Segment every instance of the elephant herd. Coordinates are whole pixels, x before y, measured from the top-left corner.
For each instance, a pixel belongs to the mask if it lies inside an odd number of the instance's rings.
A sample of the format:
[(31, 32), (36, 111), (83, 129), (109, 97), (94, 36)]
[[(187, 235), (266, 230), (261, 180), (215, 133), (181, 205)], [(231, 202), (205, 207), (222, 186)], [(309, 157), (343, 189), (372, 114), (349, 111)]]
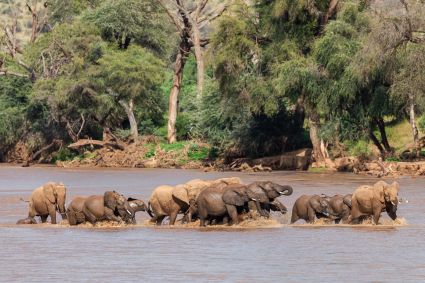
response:
[[(39, 216), (43, 224), (50, 215), (52, 225), (56, 223), (56, 212), (60, 213), (63, 219), (68, 219), (69, 225), (76, 225), (87, 222), (94, 224), (101, 221), (109, 221), (124, 222), (128, 224), (136, 224), (135, 214), (139, 211), (146, 211), (151, 217), (151, 222), (161, 225), (165, 218), (169, 216), (169, 225), (174, 225), (179, 214), (184, 215), (181, 219), (182, 223), (191, 223), (199, 218), (201, 226), (205, 226), (223, 223), (232, 224), (237, 224), (243, 219), (247, 218), (256, 219), (260, 217), (269, 218), (272, 210), (286, 215), (287, 207), (277, 199), (281, 196), (290, 196), (293, 192), (293, 188), (288, 185), (282, 185), (267, 181), (259, 181), (244, 185), (239, 178), (233, 177), (214, 180), (204, 180), (196, 179), (183, 184), (172, 186), (165, 185), (155, 188), (151, 195), (147, 205), (140, 199), (128, 198), (115, 191), (107, 191), (102, 195), (96, 195), (84, 197), (74, 197), (65, 210), (66, 188), (62, 183), (49, 182), (33, 191), (29, 200), (28, 217), (17, 222), (19, 224), (36, 224), (35, 216)], [(372, 217), (375, 224), (378, 224), (381, 213), (385, 211), (394, 221), (397, 217), (397, 211), (399, 183), (388, 184), (382, 180), (371, 186), (360, 186), (352, 194), (331, 196), (323, 195), (302, 195), (295, 202), (292, 209), (291, 224), (300, 219), (312, 224), (316, 219), (325, 218), (331, 221), (353, 224), (357, 224), (367, 218)]]

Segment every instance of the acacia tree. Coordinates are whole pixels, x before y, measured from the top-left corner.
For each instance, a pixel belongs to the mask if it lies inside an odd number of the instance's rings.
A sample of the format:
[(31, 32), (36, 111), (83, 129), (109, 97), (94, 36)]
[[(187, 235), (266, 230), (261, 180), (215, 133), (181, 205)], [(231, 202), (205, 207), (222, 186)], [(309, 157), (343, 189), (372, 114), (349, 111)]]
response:
[(136, 118), (134, 114), (135, 105), (138, 105), (142, 111), (147, 111), (151, 108), (157, 108), (160, 100), (159, 86), (162, 81), (163, 75), (163, 62), (146, 49), (136, 46), (131, 46), (126, 50), (110, 50), (98, 60), (100, 70), (99, 74), (106, 90), (124, 109), (129, 121), (131, 134), (134, 140), (138, 140), (138, 126)]
[[(14, 76), (31, 78), (31, 80), (35, 81), (35, 74), (28, 64), (24, 62), (23, 55), (23, 50), (18, 38), (18, 32), (17, 28), (18, 24), (18, 19), (24, 12), (18, 8), (17, 4), (9, 0), (8, 4), (10, 12), (8, 21), (3, 23), (0, 35), (0, 52), (5, 52), (8, 56), (8, 60), (0, 59), (0, 75), (12, 75)], [(31, 15), (31, 35), (29, 39), (29, 43), (34, 43), (37, 38), (42, 31), (50, 28), (48, 21), (48, 4), (46, 1), (34, 0), (29, 1), (25, 1), (25, 8)]]
[(179, 34), (179, 43), (174, 66), (174, 70), (172, 86), (170, 93), (169, 104), (168, 133), (167, 138), (169, 143), (174, 143), (176, 140), (176, 123), (178, 108), (178, 97), (180, 92), (184, 67), (188, 56), (193, 48), (197, 65), (197, 98), (199, 99), (202, 95), (204, 83), (205, 64), (204, 62), (203, 49), (209, 42), (209, 38), (206, 29), (211, 22), (222, 14), (230, 4), (231, 1), (218, 1), (209, 0), (196, 0), (191, 1), (173, 0), (169, 1), (157, 0), (162, 6), (166, 12)]

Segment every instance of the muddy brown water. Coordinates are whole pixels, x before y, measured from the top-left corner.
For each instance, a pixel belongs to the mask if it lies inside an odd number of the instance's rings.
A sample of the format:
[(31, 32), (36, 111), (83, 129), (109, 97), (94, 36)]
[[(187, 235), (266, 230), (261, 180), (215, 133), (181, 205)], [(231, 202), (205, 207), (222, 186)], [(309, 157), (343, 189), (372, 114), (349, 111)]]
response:
[(27, 204), (19, 200), (20, 196), (26, 200), (34, 188), (48, 181), (63, 181), (68, 188), (67, 203), (76, 195), (102, 194), (106, 189), (113, 188), (126, 195), (147, 200), (153, 188), (161, 184), (179, 184), (195, 178), (211, 179), (221, 177), (237, 176), (247, 183), (256, 180), (270, 180), (283, 184), (291, 184), (294, 188), (294, 195), (280, 198), (290, 210), (296, 198), (302, 194), (323, 193), (331, 194), (352, 192), (358, 185), (374, 183), (377, 179), (347, 174), (323, 174), (300, 172), (240, 173), (203, 172), (191, 170), (135, 169), (63, 169), (51, 167), (39, 167), (27, 168), (0, 166), (0, 282), (77, 282), (255, 282), (418, 282), (425, 281), (425, 178), (402, 178), (398, 180), (401, 185), (400, 195), (408, 199), (410, 203), (399, 205), (398, 215), (404, 219), (403, 225), (391, 225), (388, 216), (381, 220), (389, 225), (375, 226), (317, 225), (304, 225), (302, 221), (293, 226), (287, 225), (290, 216), (274, 215), (276, 225), (254, 228), (219, 228), (215, 229), (147, 227), (142, 226), (149, 217), (143, 212), (139, 212), (137, 218), (139, 224), (135, 227), (113, 228), (73, 228), (57, 225), (14, 225), (17, 220), (26, 216)]

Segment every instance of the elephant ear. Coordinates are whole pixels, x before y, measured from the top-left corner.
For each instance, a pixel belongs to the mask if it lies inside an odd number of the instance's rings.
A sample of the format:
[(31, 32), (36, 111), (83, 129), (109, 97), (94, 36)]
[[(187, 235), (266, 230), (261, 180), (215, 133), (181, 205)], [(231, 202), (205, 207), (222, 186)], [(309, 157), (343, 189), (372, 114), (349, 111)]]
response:
[(48, 199), (50, 203), (56, 203), (57, 194), (55, 189), (56, 185), (55, 183), (51, 182), (48, 183), (43, 186), (44, 196)]
[(400, 187), (398, 182), (394, 181), (391, 185), (392, 189), (393, 187), (398, 194), (399, 190)]
[(117, 193), (114, 191), (106, 191), (104, 194), (104, 206), (105, 206), (113, 210), (115, 210), (117, 206)]
[(184, 185), (178, 185), (173, 189), (172, 194), (173, 196), (178, 199), (189, 205), (188, 191)]
[(238, 206), (243, 206), (245, 202), (243, 197), (239, 194), (236, 192), (232, 190), (226, 190), (223, 195), (222, 198), (222, 199), (226, 204)]
[(376, 198), (382, 203), (386, 202), (385, 201), (385, 197), (388, 185), (387, 183), (383, 181), (378, 181), (380, 182), (375, 183), (373, 187), (374, 193)]

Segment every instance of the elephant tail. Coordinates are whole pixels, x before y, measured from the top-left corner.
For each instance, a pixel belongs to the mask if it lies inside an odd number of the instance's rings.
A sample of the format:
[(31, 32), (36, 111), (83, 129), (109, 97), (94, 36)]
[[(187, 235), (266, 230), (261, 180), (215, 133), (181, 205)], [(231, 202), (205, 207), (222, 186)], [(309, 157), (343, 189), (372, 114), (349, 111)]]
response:
[(21, 197), (20, 199), (21, 201), (29, 203), (30, 201), (29, 200), (25, 200)]
[(154, 216), (152, 212), (151, 207), (150, 201), (149, 200), (147, 207), (147, 212), (153, 219), (154, 217)]

